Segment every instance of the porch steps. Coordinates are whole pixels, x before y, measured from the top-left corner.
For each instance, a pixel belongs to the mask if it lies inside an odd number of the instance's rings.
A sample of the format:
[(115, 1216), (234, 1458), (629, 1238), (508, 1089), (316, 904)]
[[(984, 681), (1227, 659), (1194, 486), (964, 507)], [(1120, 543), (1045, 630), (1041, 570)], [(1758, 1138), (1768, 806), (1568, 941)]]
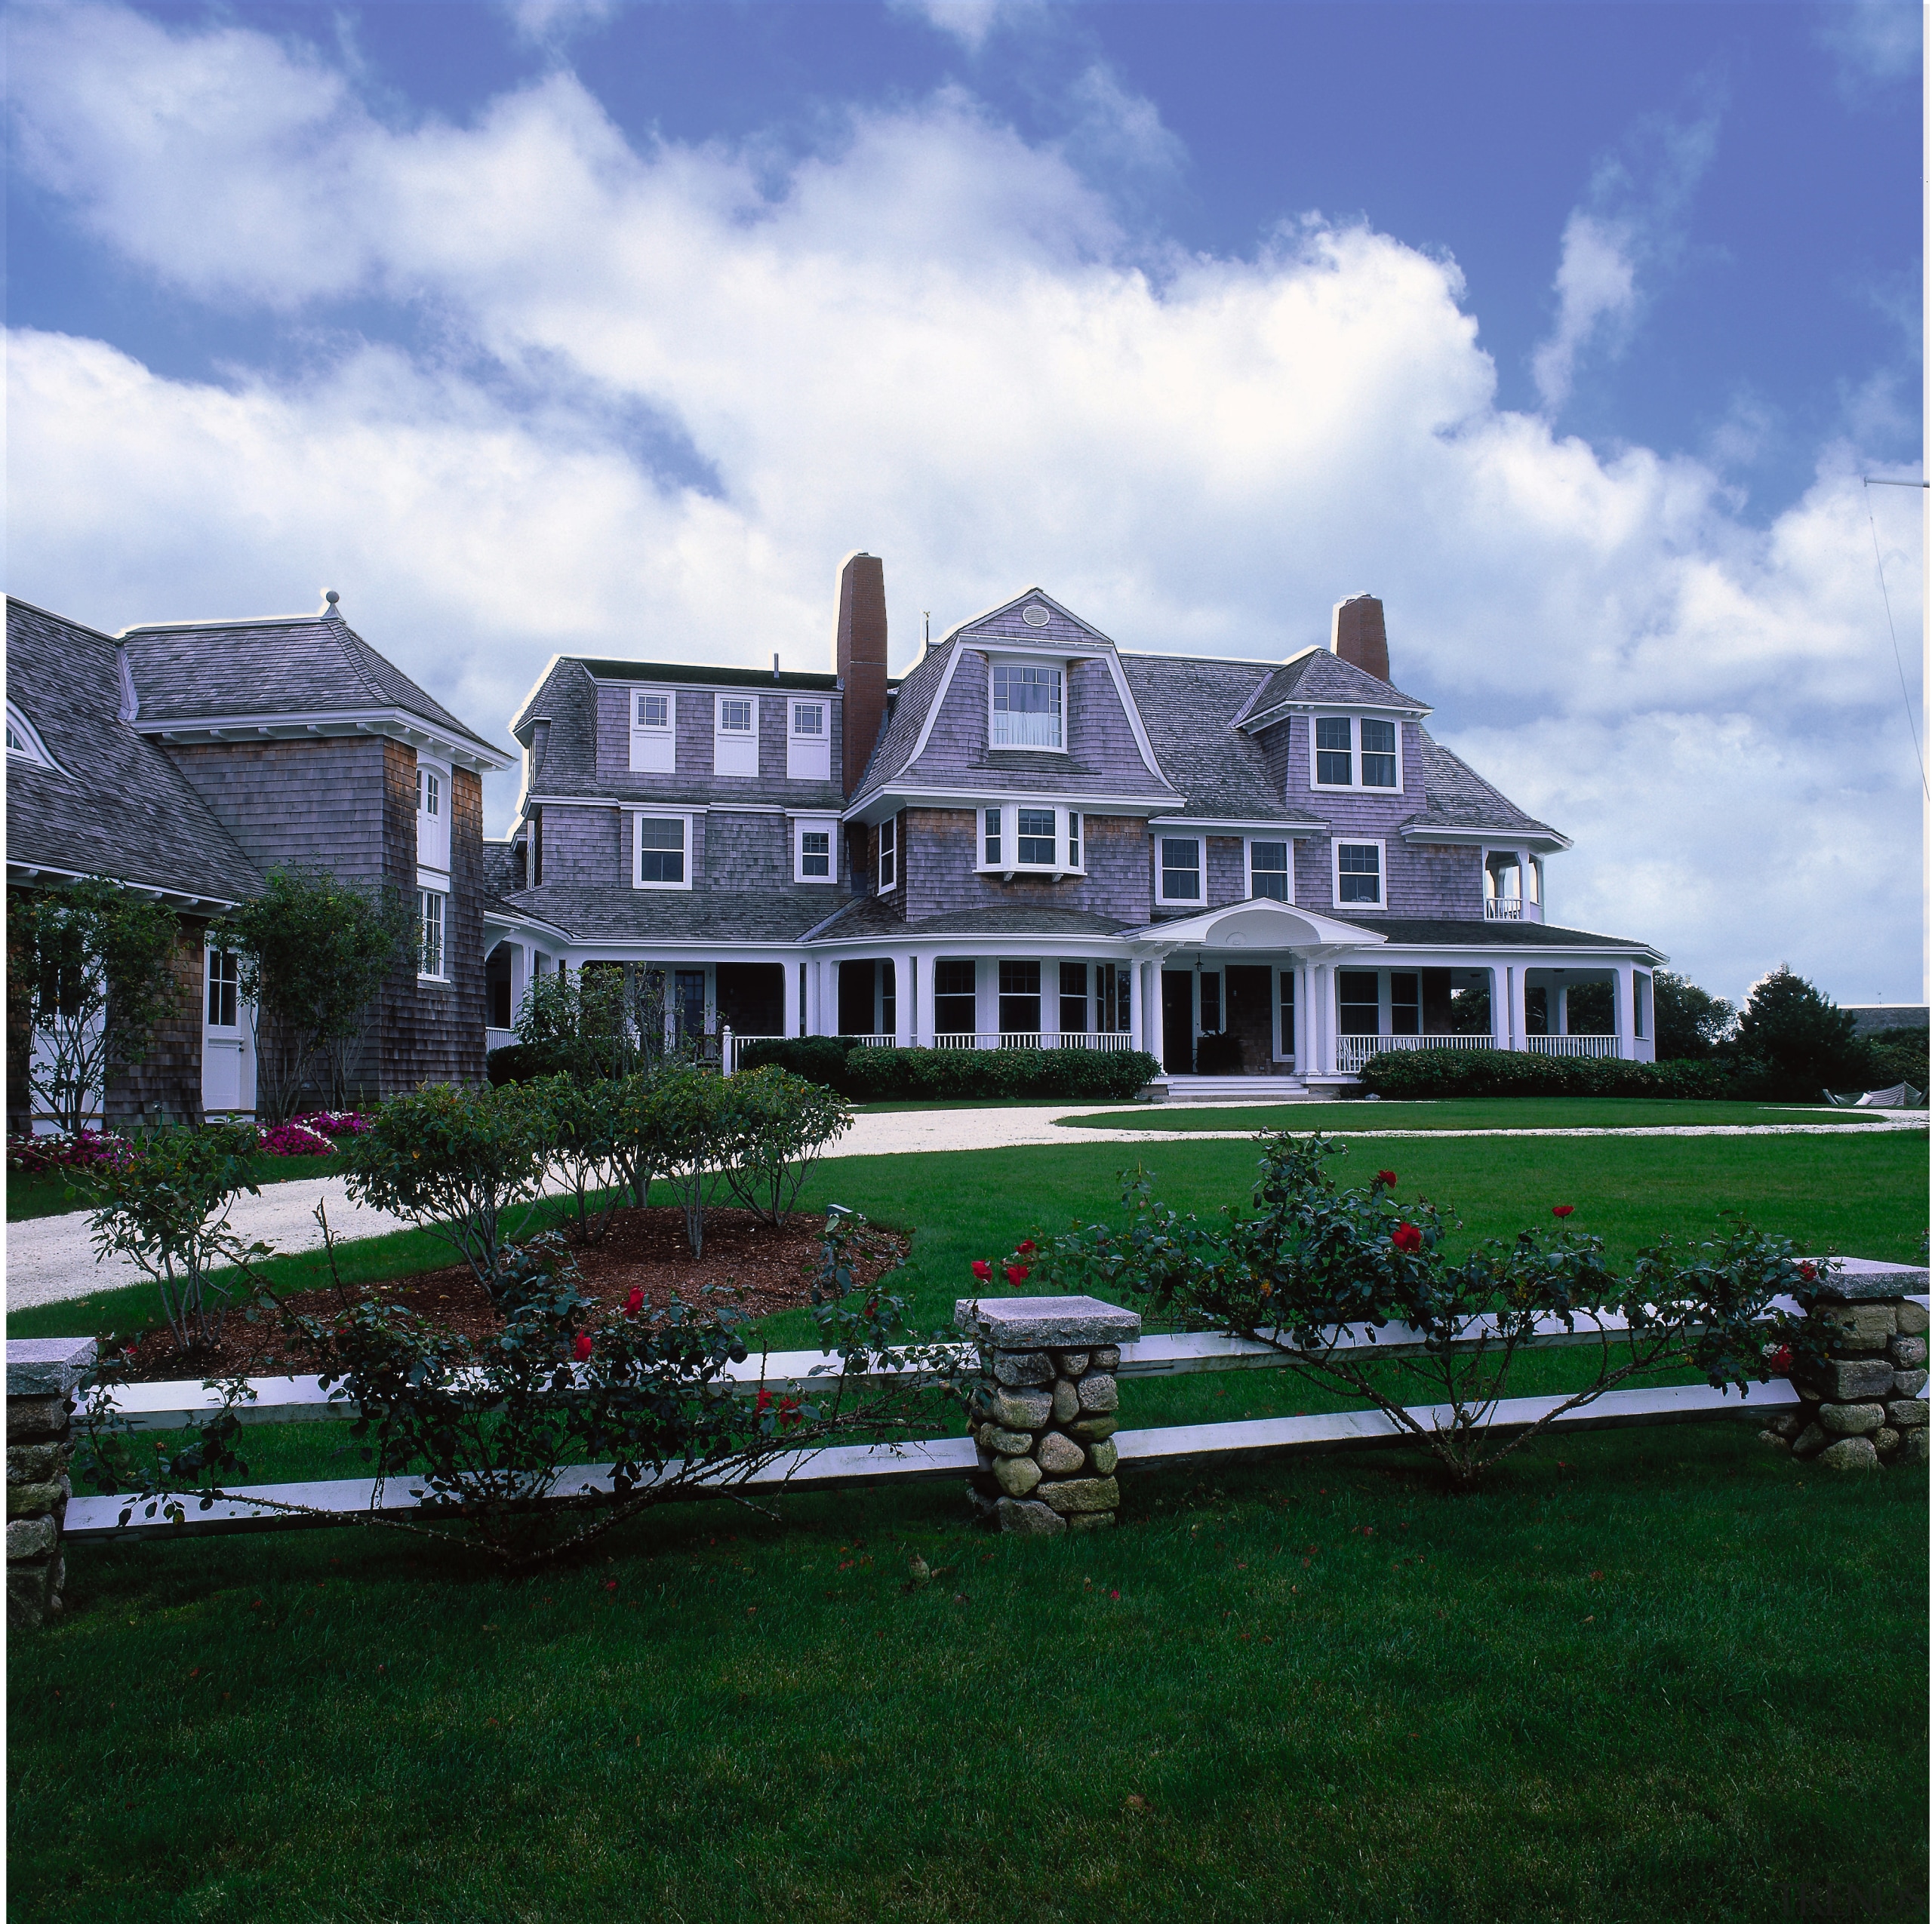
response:
[(1321, 1100), (1298, 1076), (1241, 1074), (1216, 1075), (1169, 1074), (1165, 1079), (1165, 1094), (1158, 1083), (1150, 1086), (1149, 1100), (1173, 1104), (1219, 1103), (1260, 1105)]

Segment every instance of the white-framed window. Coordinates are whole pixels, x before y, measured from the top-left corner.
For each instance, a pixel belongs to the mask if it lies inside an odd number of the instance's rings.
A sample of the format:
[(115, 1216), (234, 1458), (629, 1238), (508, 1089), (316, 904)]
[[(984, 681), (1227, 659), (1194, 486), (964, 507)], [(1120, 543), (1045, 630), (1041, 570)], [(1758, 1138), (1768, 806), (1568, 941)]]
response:
[(1266, 899), (1287, 904), (1294, 900), (1292, 840), (1250, 838), (1247, 842), (1249, 898)]
[(995, 659), (992, 664), (990, 687), (989, 745), (995, 748), (1015, 748), (1064, 751), (1064, 672), (1059, 665), (1035, 661)]
[(793, 824), (795, 881), (800, 883), (830, 884), (836, 881), (836, 820), (833, 818), (796, 817)]
[(891, 816), (878, 825), (878, 886), (880, 894), (889, 893), (897, 885), (897, 819)]
[(669, 773), (675, 772), (676, 695), (672, 690), (635, 690), (630, 697), (629, 769), (632, 772)]
[(633, 887), (652, 890), (688, 890), (691, 886), (692, 854), (692, 819), (689, 815), (639, 813), (633, 816), (634, 864)]
[(1383, 908), (1386, 905), (1385, 844), (1380, 841), (1345, 840), (1337, 838), (1333, 843), (1334, 903), (1338, 908)]
[(1202, 899), (1202, 844), (1199, 838), (1162, 836), (1158, 838), (1159, 899), (1163, 902), (1199, 902)]
[(721, 693), (715, 696), (714, 770), (716, 776), (754, 777), (758, 774), (759, 699), (755, 695)]
[(792, 698), (789, 702), (789, 725), (787, 737), (787, 778), (792, 779), (829, 780), (830, 776), (830, 704), (825, 698)]
[(1401, 733), (1398, 722), (1386, 718), (1339, 715), (1311, 716), (1309, 785), (1315, 789), (1349, 788), (1399, 793), (1402, 791)]
[(450, 773), (448, 768), (419, 758), (416, 770), (417, 796), (417, 860), (419, 865), (446, 872), (451, 865)]
[(235, 953), (224, 953), (211, 948), (206, 951), (207, 1006), (206, 1025), (210, 1030), (235, 1031), (240, 1027), (239, 958)]
[(419, 976), (423, 979), (447, 980), (445, 928), (448, 896), (440, 891), (419, 889)]
[(1057, 875), (1084, 874), (1084, 822), (1078, 811), (1043, 803), (986, 807), (977, 811), (980, 828), (979, 868), (1007, 875), (1021, 871)]
[(17, 757), (52, 770), (57, 766), (34, 729), (17, 708), (9, 701), (5, 707), (5, 748), (9, 758)]

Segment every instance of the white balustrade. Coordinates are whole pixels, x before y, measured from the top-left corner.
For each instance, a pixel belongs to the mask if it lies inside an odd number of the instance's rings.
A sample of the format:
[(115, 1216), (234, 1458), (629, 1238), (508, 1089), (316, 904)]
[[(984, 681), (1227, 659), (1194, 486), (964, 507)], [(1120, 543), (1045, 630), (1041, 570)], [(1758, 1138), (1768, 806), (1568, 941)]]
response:
[(1589, 1058), (1615, 1058), (1620, 1054), (1619, 1038), (1614, 1034), (1530, 1034), (1524, 1038), (1524, 1047), (1529, 1052), (1560, 1056)]
[(934, 1034), (933, 1046), (940, 1050), (1069, 1049), (1109, 1053), (1126, 1052), (1134, 1047), (1132, 1035), (1127, 1032), (942, 1032)]
[(1518, 898), (1486, 898), (1484, 903), (1484, 920), (1492, 921), (1519, 921), (1524, 919), (1522, 901)]
[(1355, 1073), (1374, 1055), (1390, 1051), (1445, 1049), (1492, 1049), (1500, 1046), (1494, 1035), (1473, 1034), (1386, 1035), (1345, 1034), (1337, 1037), (1337, 1069), (1343, 1073)]

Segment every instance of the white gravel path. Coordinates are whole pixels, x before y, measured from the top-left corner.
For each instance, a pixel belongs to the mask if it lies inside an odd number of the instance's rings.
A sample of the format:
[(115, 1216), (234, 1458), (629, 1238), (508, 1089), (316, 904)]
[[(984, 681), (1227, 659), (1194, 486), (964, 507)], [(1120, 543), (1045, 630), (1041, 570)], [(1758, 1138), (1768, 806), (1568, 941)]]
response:
[[(1115, 1104), (862, 1114), (839, 1145), (839, 1157), (970, 1151), (1011, 1147), (1246, 1140), (1253, 1130), (1083, 1129), (1058, 1126), (1061, 1119), (1120, 1111)], [(84, 1211), (6, 1225), (4, 1256), (7, 1307), (11, 1310), (83, 1297), (143, 1280), (125, 1259), (96, 1263)], [(275, 1185), (238, 1200), (231, 1221), (237, 1233), (288, 1254), (320, 1246), (321, 1237), (313, 1215), (318, 1200), (325, 1200), (331, 1231), (343, 1242), (383, 1234), (409, 1226), (394, 1216), (350, 1203), (341, 1178), (325, 1176)], [(1348, 1132), (1359, 1140), (1503, 1136), (1564, 1137), (1864, 1134), (1926, 1127), (1924, 1113), (1872, 1111), (1870, 1122), (1649, 1126), (1634, 1128), (1407, 1129), (1397, 1126)]]

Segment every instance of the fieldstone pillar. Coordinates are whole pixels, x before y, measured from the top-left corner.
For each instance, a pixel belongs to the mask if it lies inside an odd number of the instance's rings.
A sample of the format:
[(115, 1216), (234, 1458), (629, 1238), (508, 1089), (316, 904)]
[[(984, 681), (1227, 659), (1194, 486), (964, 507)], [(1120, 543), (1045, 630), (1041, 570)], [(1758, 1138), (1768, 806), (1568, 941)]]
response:
[(1835, 1266), (1810, 1303), (1809, 1313), (1826, 1332), (1827, 1357), (1822, 1366), (1796, 1371), (1792, 1379), (1801, 1400), (1801, 1411), (1785, 1415), (1772, 1433), (1789, 1437), (1793, 1456), (1845, 1470), (1927, 1461), (1927, 1308), (1912, 1298), (1927, 1286), (1927, 1271), (1889, 1265), (1848, 1262)]
[(34, 1627), (60, 1610), (65, 1575), (60, 1536), (72, 1487), (68, 1477), (72, 1394), (91, 1375), (97, 1357), (93, 1339), (58, 1339), (7, 1342), (7, 1614), (10, 1626)]
[(980, 1462), (972, 1494), (980, 1513), (1008, 1532), (1045, 1535), (1110, 1526), (1115, 1522), (1119, 1500), (1114, 1434), (1118, 1427), (1119, 1345), (1140, 1336), (1140, 1317), (1089, 1296), (960, 1301), (955, 1306), (955, 1325), (980, 1345), (982, 1375), (969, 1421)]

